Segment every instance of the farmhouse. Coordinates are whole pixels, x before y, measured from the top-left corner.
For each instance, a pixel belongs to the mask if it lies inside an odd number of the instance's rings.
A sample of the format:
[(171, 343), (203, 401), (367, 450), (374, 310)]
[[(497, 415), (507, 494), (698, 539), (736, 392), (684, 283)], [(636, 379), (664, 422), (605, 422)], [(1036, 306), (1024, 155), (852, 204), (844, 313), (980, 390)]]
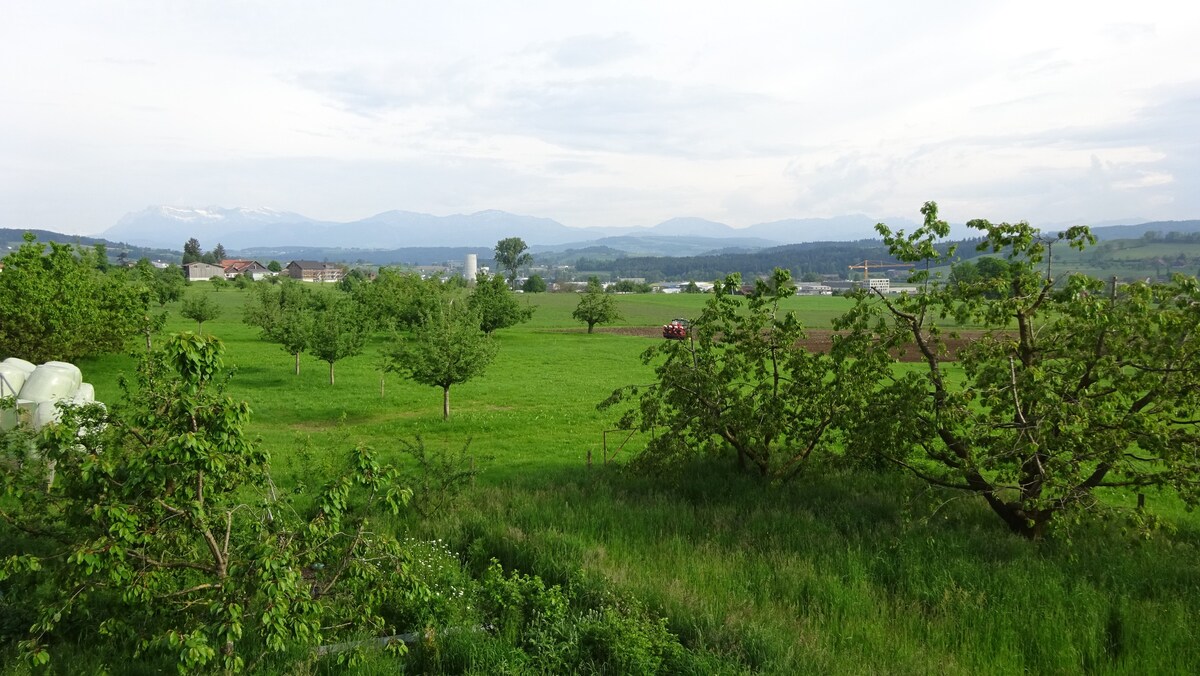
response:
[(343, 270), (335, 264), (314, 261), (294, 260), (285, 267), (289, 276), (300, 281), (313, 282), (339, 282), (343, 277)]
[(240, 275), (246, 275), (256, 281), (272, 274), (267, 268), (255, 260), (234, 259), (221, 260), (221, 265), (224, 269), (225, 278), (232, 279)]
[(653, 291), (661, 293), (670, 294), (685, 293), (690, 284), (694, 284), (699, 293), (708, 293), (712, 291), (714, 287), (713, 282), (699, 282), (691, 281), (689, 282), (664, 282), (651, 284)]
[(796, 291), (797, 295), (832, 295), (833, 291), (832, 287), (826, 284), (802, 283), (796, 285)]
[(200, 262), (194, 262), (183, 266), (188, 281), (203, 281), (208, 280), (215, 276), (220, 277), (225, 277), (225, 269), (221, 266)]

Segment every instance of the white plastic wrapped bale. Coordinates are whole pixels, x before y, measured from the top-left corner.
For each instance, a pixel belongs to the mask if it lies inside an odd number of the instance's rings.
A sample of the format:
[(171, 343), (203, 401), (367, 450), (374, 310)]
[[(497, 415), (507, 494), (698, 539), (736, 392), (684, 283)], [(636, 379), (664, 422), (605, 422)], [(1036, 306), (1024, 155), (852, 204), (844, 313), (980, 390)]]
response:
[(36, 369), (36, 365), (22, 359), (14, 357), (10, 357), (5, 359), (2, 363), (18, 368), (25, 372), (26, 376), (32, 373)]
[(36, 402), (55, 401), (72, 397), (82, 384), (82, 378), (79, 369), (73, 365), (57, 362), (49, 362), (38, 367), (29, 375), (20, 391), (18, 398)]
[[(77, 406), (81, 406), (87, 404), (95, 404), (100, 406), (101, 410), (106, 410), (104, 403), (95, 401), (94, 388), (90, 383), (83, 383), (80, 388), (72, 398), (70, 403)], [(100, 431), (105, 427), (102, 422), (99, 427), (88, 427), (79, 429), (79, 436), (83, 437), (86, 433)]]
[(95, 390), (92, 384), (84, 382), (75, 393), (72, 398), (72, 404), (81, 405), (95, 402)]
[[(34, 422), (37, 417), (38, 409), (41, 402), (33, 401), (22, 399), (17, 399), (16, 418), (16, 423), (28, 426), (33, 426)], [(35, 429), (40, 429), (40, 427), (35, 427)]]
[(59, 361), (49, 361), (41, 365), (44, 367), (53, 367), (67, 370), (72, 372), (77, 382), (82, 384), (82, 374), (79, 368), (75, 365), (71, 363)]
[[(28, 377), (36, 368), (32, 363), (12, 356), (0, 363), (0, 397), (20, 397), (19, 393)], [(7, 430), (16, 427), (20, 418), (20, 408), (13, 409), (0, 409), (0, 430)]]
[[(49, 362), (35, 368), (29, 373), (17, 395), (17, 411), (6, 412), (0, 422), (7, 429), (15, 425), (18, 421), (26, 423), (36, 430), (59, 419), (60, 413), (55, 404), (61, 400), (74, 400), (79, 393), (83, 384), (80, 370), (72, 364), (64, 362)], [(94, 389), (90, 385), (84, 395), (94, 399)]]
[(16, 365), (5, 362), (0, 364), (0, 398), (7, 397), (17, 397), (28, 375), (26, 371)]
[(36, 402), (36, 406), (33, 410), (31, 418), (33, 429), (39, 430), (46, 426), (59, 421), (61, 417), (61, 413), (57, 405), (60, 400), (50, 400), (48, 401)]

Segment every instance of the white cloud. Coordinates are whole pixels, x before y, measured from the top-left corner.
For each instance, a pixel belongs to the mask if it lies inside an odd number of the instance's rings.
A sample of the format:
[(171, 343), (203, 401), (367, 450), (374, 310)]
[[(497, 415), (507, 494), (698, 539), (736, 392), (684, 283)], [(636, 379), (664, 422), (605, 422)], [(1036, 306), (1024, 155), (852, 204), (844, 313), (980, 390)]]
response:
[(602, 4), (449, 2), (412, 5), (384, 2), (253, 4), (226, 2), (183, 4), (131, 0), (108, 3), (20, 3), (8, 9), (0, 31), (0, 141), (0, 227), (34, 226), (98, 232), (124, 213), (154, 203), (269, 205), (331, 219), (355, 218), (391, 208), (445, 212), (495, 208), (556, 218), (570, 225), (649, 223), (683, 214), (743, 225), (781, 218), (855, 213), (912, 215), (927, 198), (993, 219), (1195, 218), (1200, 212), (1196, 119), (1200, 119), (1200, 65), (1194, 47), (1200, 11), (1170, 0), (1140, 2), (826, 3), (607, 2)]
[(642, 51), (643, 47), (626, 32), (612, 35), (578, 35), (544, 44), (545, 51), (555, 65), (564, 68), (593, 68), (617, 62), (630, 57)]

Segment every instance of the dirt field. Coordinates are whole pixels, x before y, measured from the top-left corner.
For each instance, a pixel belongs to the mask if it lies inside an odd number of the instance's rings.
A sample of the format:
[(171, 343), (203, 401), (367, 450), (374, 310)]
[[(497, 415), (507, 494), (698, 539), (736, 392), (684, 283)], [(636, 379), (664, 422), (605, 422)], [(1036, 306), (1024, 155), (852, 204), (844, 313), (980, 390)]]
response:
[[(636, 336), (662, 340), (662, 327), (596, 327), (595, 331), (621, 335)], [(831, 336), (835, 333), (831, 330), (807, 329), (807, 339), (801, 342), (807, 350), (817, 352), (826, 352), (832, 344)], [(958, 338), (943, 337), (952, 354), (956, 354), (960, 348), (982, 335), (981, 331), (960, 331)], [(900, 355), (900, 361), (922, 361), (923, 359), (914, 346)]]

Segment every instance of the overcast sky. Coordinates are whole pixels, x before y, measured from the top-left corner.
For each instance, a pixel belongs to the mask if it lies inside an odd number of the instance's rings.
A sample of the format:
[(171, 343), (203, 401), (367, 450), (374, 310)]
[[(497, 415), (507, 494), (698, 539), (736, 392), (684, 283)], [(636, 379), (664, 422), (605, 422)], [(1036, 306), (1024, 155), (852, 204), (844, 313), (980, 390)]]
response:
[(153, 205), (274, 207), (328, 220), (353, 220), (394, 208), (443, 215), (493, 209), (553, 218), (571, 226), (653, 224), (674, 216), (698, 216), (738, 226), (785, 218), (851, 214), (918, 219), (921, 202), (936, 199), (949, 219), (1029, 220), (1038, 225), (1200, 218), (1200, 3), (1172, 0), (1060, 2), (599, 2), (586, 8), (575, 2), (253, 2), (24, 2), (4, 0), (0, 13), (0, 227), (39, 227), (74, 233), (99, 233), (127, 212)]

